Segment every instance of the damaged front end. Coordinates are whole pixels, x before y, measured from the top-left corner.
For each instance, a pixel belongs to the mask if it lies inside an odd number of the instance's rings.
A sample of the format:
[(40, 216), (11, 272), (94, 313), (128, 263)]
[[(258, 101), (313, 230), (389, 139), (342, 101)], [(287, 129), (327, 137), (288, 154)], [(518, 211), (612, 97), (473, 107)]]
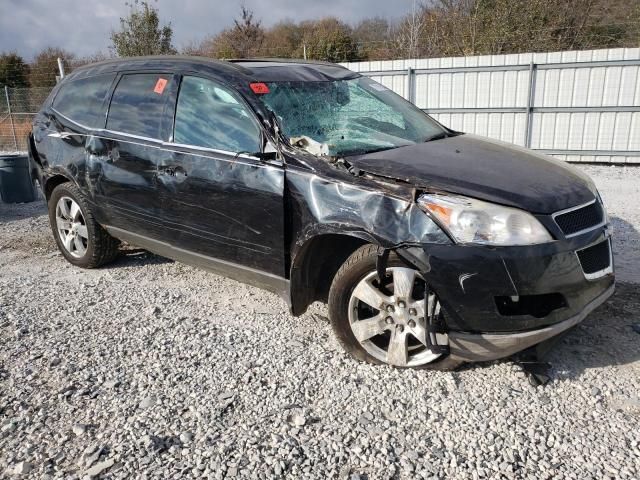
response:
[[(382, 286), (389, 254), (393, 252), (419, 272), (426, 281), (425, 304), (428, 346), (434, 352), (461, 361), (488, 361), (507, 357), (556, 337), (576, 325), (614, 292), (614, 279), (609, 229), (599, 225), (577, 236), (566, 236), (556, 223), (553, 215), (532, 215), (516, 209), (500, 207), (492, 213), (501, 223), (505, 210), (518, 230), (509, 236), (496, 227), (489, 228), (493, 237), (478, 230), (478, 222), (470, 222), (476, 233), (471, 237), (468, 229), (456, 230), (423, 204), (425, 193), (431, 198), (447, 193), (417, 188), (402, 178), (394, 179), (357, 169), (346, 158), (314, 164), (321, 170), (313, 174), (290, 167), (287, 181), (296, 212), (303, 214), (295, 237), (299, 247), (314, 236), (326, 233), (348, 234), (379, 246), (377, 273)], [(582, 253), (603, 245), (603, 268), (586, 266), (580, 260)], [(443, 308), (438, 314), (429, 310), (429, 292), (434, 292)], [(495, 245), (500, 241), (509, 241), (512, 245)], [(473, 209), (484, 203), (475, 202)]]
[[(540, 247), (523, 259), (523, 252), (514, 251), (515, 247), (500, 249), (489, 249), (482, 247), (471, 247), (426, 245), (401, 249), (397, 252), (427, 276), (429, 283), (437, 293), (445, 313), (444, 319), (451, 357), (466, 361), (485, 361), (507, 357), (552, 338), (577, 325), (592, 311), (612, 295), (614, 288), (614, 273), (607, 273), (596, 279), (587, 279), (575, 253), (557, 250), (551, 246)], [(595, 243), (609, 239), (603, 234)]]
[[(279, 82), (269, 84), (269, 94), (261, 96), (262, 105), (272, 113), (289, 145), (283, 147), (286, 166), (287, 209), (292, 220), (290, 233), (291, 311), (300, 315), (313, 300), (326, 300), (332, 278), (351, 253), (366, 243), (379, 246), (376, 268), (379, 288), (384, 289), (387, 262), (391, 251), (420, 273), (426, 284), (425, 299), (426, 342), (431, 351), (462, 361), (482, 361), (503, 358), (546, 341), (574, 327), (614, 292), (614, 278), (610, 238), (603, 206), (591, 181), (580, 173), (553, 160), (528, 151), (448, 130), (394, 97), (392, 93), (359, 77), (335, 83)], [(603, 217), (574, 234), (563, 230), (555, 217), (573, 205), (589, 205), (595, 201)], [(429, 300), (434, 294), (442, 308), (436, 312)]]

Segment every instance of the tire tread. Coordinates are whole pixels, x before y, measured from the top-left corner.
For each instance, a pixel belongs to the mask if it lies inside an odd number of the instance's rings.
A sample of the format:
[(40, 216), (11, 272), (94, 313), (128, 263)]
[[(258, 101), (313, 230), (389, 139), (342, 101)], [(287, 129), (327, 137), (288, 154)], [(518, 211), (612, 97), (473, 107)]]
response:
[[(85, 223), (89, 232), (89, 238), (94, 240), (90, 258), (81, 258), (81, 263), (71, 262), (76, 265), (88, 269), (97, 268), (111, 262), (116, 259), (119, 254), (120, 241), (111, 236), (95, 219), (92, 210), (88, 206), (84, 195), (78, 187), (70, 182), (65, 182), (55, 187), (50, 197), (50, 201), (55, 205), (58, 191), (64, 191), (74, 198), (80, 205), (85, 219)], [(51, 206), (50, 205), (50, 217), (52, 220), (52, 229), (57, 243), (59, 244), (57, 234), (53, 225), (55, 214), (52, 219)], [(64, 258), (70, 259), (66, 254)]]

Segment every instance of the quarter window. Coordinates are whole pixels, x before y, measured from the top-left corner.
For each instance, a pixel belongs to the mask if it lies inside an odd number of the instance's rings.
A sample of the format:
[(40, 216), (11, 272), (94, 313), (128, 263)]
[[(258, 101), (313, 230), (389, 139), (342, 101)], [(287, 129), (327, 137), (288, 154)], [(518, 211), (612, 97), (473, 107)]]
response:
[(176, 111), (174, 134), (174, 142), (177, 143), (233, 152), (255, 153), (260, 151), (260, 130), (252, 114), (240, 100), (237, 94), (215, 82), (207, 79), (185, 76), (181, 84)]
[(171, 79), (171, 75), (150, 74), (132, 74), (123, 76), (116, 87), (110, 104), (107, 122), (107, 129), (156, 139), (160, 139), (160, 130), (166, 102), (169, 95), (169, 89), (168, 85)]
[(82, 125), (93, 128), (104, 128), (106, 112), (105, 98), (115, 77), (115, 74), (101, 75), (75, 80), (72, 80), (68, 83), (65, 82), (56, 96), (53, 103), (53, 108), (65, 116)]

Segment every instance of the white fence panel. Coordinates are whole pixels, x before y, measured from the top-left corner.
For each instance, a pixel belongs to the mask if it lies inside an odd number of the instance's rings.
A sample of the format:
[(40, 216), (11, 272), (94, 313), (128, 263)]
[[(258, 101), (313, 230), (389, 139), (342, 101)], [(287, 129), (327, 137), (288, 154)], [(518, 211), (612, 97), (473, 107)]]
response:
[(612, 49), (448, 58), (440, 58), (346, 63), (346, 67), (371, 77), (414, 103), (451, 128), (533, 148), (569, 161), (624, 163), (640, 163), (640, 48)]

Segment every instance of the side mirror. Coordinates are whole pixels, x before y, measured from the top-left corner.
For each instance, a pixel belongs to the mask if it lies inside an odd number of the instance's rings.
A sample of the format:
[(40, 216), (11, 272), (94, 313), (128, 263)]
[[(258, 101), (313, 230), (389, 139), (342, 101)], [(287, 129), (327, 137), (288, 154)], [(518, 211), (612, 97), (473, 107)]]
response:
[(277, 160), (279, 157), (279, 153), (278, 149), (268, 138), (264, 133), (262, 136), (262, 152), (259, 153), (258, 157), (262, 160)]
[(266, 154), (274, 153), (278, 153), (278, 151), (276, 147), (267, 139), (264, 145), (263, 149), (263, 153)]
[(263, 150), (263, 151), (258, 154), (258, 158), (264, 161), (275, 160), (279, 159), (279, 153), (275, 147), (268, 140)]

